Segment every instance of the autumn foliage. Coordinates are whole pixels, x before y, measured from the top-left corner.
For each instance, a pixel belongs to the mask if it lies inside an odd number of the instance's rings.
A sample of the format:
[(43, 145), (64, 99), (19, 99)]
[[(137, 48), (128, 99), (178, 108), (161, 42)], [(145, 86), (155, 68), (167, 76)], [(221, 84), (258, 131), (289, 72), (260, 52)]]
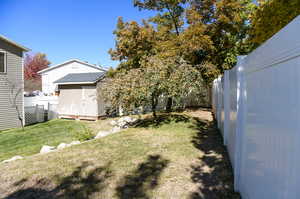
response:
[(251, 40), (250, 42), (254, 43), (255, 47), (257, 47), (270, 38), (300, 14), (300, 0), (260, 0), (259, 3), (260, 4), (255, 11), (251, 19), (252, 28), (251, 31)]
[[(121, 61), (116, 70), (110, 70), (110, 84), (107, 88), (109, 100), (114, 105), (130, 109), (139, 106), (152, 106), (154, 113), (158, 98), (163, 97), (171, 101), (167, 105), (165, 110), (169, 110), (172, 105), (172, 101), (178, 102), (188, 95), (191, 90), (197, 90), (201, 92), (210, 91), (211, 82), (219, 75), (235, 66), (237, 61), (237, 56), (249, 54), (252, 50), (273, 35), (300, 13), (300, 0), (260, 0), (256, 1), (250, 0), (134, 0), (134, 6), (141, 10), (151, 10), (155, 15), (144, 20), (141, 24), (134, 21), (125, 22), (120, 17), (115, 31), (116, 43), (115, 48), (109, 51), (112, 59)], [(210, 92), (206, 92), (208, 97)]]
[(39, 53), (32, 55), (28, 54), (26, 55), (24, 63), (24, 76), (25, 80), (40, 80), (41, 76), (38, 73), (38, 71), (42, 70), (48, 67), (49, 67), (50, 63), (47, 59), (46, 54)]
[(28, 91), (41, 90), (41, 77), (38, 73), (39, 71), (49, 67), (50, 63), (47, 58), (46, 55), (47, 54), (39, 53), (33, 54), (35, 55), (28, 54), (25, 56), (24, 65), (24, 74), (25, 84), (24, 82), (25, 87), (25, 91)]

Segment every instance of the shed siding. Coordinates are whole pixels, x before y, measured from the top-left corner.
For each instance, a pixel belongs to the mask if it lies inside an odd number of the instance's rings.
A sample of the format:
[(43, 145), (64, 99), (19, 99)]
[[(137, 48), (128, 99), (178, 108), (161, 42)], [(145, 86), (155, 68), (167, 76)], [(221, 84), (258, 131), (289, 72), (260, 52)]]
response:
[(94, 85), (62, 85), (59, 87), (60, 91), (58, 109), (59, 116), (60, 115), (85, 116), (96, 117), (101, 116), (98, 111), (98, 104), (96, 86)]
[(15, 108), (11, 106), (9, 98), (9, 89), (7, 85), (7, 80), (17, 85), (18, 88), (22, 88), (22, 92), (20, 94), (17, 99), (17, 105), (19, 108), (22, 115), (23, 115), (23, 87), (24, 83), (23, 74), (23, 54), (22, 50), (12, 45), (0, 40), (0, 51), (5, 51), (7, 60), (7, 69), (6, 74), (0, 74), (0, 130), (19, 127), (21, 126), (19, 121), (17, 115)]
[(109, 106), (105, 101), (103, 96), (102, 95), (101, 88), (103, 81), (106, 81), (104, 80), (100, 81), (97, 84), (97, 94), (98, 108), (98, 112), (100, 116), (106, 115), (106, 107), (110, 107)]

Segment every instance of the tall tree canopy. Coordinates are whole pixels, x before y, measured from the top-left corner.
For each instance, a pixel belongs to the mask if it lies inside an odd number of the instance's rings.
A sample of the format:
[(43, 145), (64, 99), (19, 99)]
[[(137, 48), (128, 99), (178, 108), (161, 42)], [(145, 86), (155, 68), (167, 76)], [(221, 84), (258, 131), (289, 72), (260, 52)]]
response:
[(248, 36), (250, 25), (249, 19), (256, 5), (250, 0), (159, 0), (134, 0), (134, 5), (141, 9), (146, 9), (158, 12), (156, 16), (149, 19), (149, 21), (153, 22), (157, 27), (159, 41), (156, 46), (158, 50), (164, 57), (179, 56), (183, 56), (185, 60), (194, 65), (204, 64), (201, 70), (206, 81), (208, 83), (219, 73), (226, 69), (229, 69), (236, 64), (236, 56), (246, 54), (252, 49), (252, 45), (247, 45), (246, 40)]
[(32, 55), (30, 54), (26, 54), (24, 62), (24, 80), (25, 78), (24, 86), (25, 91), (28, 91), (41, 90), (41, 77), (38, 73), (38, 71), (42, 70), (48, 67), (49, 67), (50, 63), (47, 58), (46, 54), (41, 53), (37, 53)]
[(24, 62), (24, 76), (25, 80), (38, 80), (42, 77), (37, 72), (46, 68), (51, 64), (48, 60), (46, 54), (40, 53), (33, 54), (35, 55), (26, 54)]
[[(212, 80), (226, 69), (229, 69), (235, 65), (237, 55), (245, 54), (249, 52), (252, 46), (246, 43), (250, 26), (249, 16), (255, 7), (251, 0), (138, 0), (134, 0), (134, 6), (142, 10), (152, 10), (155, 14), (141, 24), (134, 22), (125, 22), (119, 17), (117, 28), (114, 33), (116, 37), (116, 44), (115, 48), (109, 51), (113, 60), (119, 60), (121, 63), (115, 72), (116, 76), (111, 80), (111, 85), (115, 85), (115, 88), (109, 87), (111, 99), (119, 99), (114, 102), (121, 102), (125, 106), (125, 100), (135, 106), (145, 102), (153, 103), (151, 96), (161, 96), (168, 97), (167, 110), (172, 106), (172, 100), (176, 101), (178, 97), (171, 94), (185, 92), (186, 88), (180, 86), (178, 82), (187, 85), (187, 73), (175, 81), (168, 80), (168, 78), (174, 78), (173, 74), (173, 70), (181, 71), (183, 64), (193, 75), (197, 71), (200, 84), (194, 84), (199, 87), (205, 85), (208, 92)], [(168, 65), (169, 69), (162, 67), (164, 65)], [(161, 76), (165, 72), (166, 76)]]
[(285, 26), (297, 16), (300, 14), (300, 0), (260, 0), (259, 3), (260, 6), (258, 6), (252, 17), (252, 22), (251, 37), (250, 42), (254, 43), (256, 47), (258, 46), (270, 38), (281, 29)]
[(112, 59), (120, 61), (120, 64), (117, 69), (119, 70), (129, 70), (135, 68), (139, 68), (141, 64), (140, 63), (142, 57), (154, 54), (155, 36), (155, 32), (152, 26), (145, 21), (140, 25), (134, 21), (128, 22), (124, 22), (122, 18), (120, 17), (117, 24), (117, 28), (114, 32), (116, 39), (116, 44), (115, 49), (110, 49), (109, 52)]
[(198, 61), (202, 61), (204, 60), (214, 65), (223, 73), (223, 70), (232, 68), (236, 63), (236, 56), (248, 53), (251, 49), (251, 46), (246, 45), (246, 40), (248, 36), (248, 32), (250, 27), (249, 18), (255, 7), (255, 4), (250, 0), (190, 0), (190, 4), (187, 10), (187, 22), (191, 25), (198, 23), (205, 25), (206, 27), (204, 34), (211, 39), (213, 46), (213, 50), (200, 53)]

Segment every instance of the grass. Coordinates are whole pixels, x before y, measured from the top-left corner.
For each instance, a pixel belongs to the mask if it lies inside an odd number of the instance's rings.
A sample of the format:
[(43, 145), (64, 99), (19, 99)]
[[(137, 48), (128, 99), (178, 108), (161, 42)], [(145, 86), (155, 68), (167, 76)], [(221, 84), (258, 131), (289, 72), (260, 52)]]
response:
[[(24, 159), (0, 165), (0, 170), (6, 172), (0, 172), (0, 198), (20, 198), (25, 199), (36, 198), (79, 198), (97, 199), (106, 198), (168, 198), (231, 199), (240, 198), (233, 190), (233, 179), (230, 165), (226, 151), (222, 144), (222, 139), (216, 128), (209, 112), (205, 111), (195, 111), (189, 112), (160, 115), (158, 121), (148, 116), (134, 127), (119, 133), (68, 148), (64, 150), (43, 155), (29, 157)], [(105, 120), (95, 123), (87, 123), (87, 125), (101, 125)]]
[(86, 125), (81, 122), (69, 120), (54, 120), (47, 122), (25, 127), (25, 130), (19, 129), (13, 129), (5, 131), (0, 132), (0, 161), (10, 158), (16, 155), (26, 156), (38, 153), (43, 145), (57, 146), (59, 144), (63, 142), (68, 143), (75, 140), (83, 140), (87, 139), (91, 136), (89, 130)]

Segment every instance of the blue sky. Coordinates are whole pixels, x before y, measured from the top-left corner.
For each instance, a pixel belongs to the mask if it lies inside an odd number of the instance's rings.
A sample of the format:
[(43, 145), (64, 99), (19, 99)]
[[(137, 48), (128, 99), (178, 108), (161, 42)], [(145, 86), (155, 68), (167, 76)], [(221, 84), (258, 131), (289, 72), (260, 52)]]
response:
[(60, 63), (70, 59), (75, 58), (95, 64), (100, 64), (104, 66), (117, 66), (118, 62), (112, 61), (107, 51), (115, 45), (113, 32), (116, 26), (118, 16), (121, 16), (126, 20), (136, 20), (140, 22), (142, 18), (146, 18), (154, 13), (145, 11), (141, 11), (133, 7), (132, 0), (25, 0), (0, 0), (0, 34), (1, 34), (29, 48), (34, 52), (42, 52), (47, 54), (48, 58), (52, 63), (52, 65)]

